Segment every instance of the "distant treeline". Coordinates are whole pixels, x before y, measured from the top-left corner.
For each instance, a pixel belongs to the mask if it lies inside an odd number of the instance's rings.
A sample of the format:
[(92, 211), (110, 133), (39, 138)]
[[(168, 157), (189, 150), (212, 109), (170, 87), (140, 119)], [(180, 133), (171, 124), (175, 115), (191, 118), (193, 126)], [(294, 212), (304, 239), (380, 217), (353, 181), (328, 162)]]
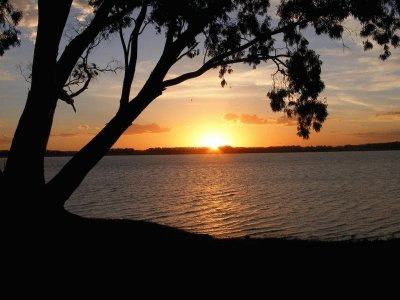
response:
[(351, 151), (379, 151), (396, 150), (400, 150), (400, 142), (393, 142), (389, 143), (383, 143), (369, 144), (355, 145), (333, 146), (309, 146), (305, 147), (299, 146), (286, 146), (264, 147), (253, 147), (249, 148), (245, 147), (232, 147), (228, 146), (220, 147), (221, 152), (226, 153), (275, 153), (298, 152), (328, 152)]
[[(264, 147), (235, 147), (227, 146), (219, 147), (219, 150), (211, 150), (206, 147), (185, 147), (163, 148), (151, 148), (144, 150), (137, 150), (130, 148), (125, 148), (111, 149), (107, 155), (155, 155), (198, 154), (221, 153), (229, 154), (240, 153), (273, 153), (308, 152), (327, 152), (350, 151), (375, 151), (396, 150), (400, 150), (400, 142), (392, 142), (390, 143), (380, 143), (356, 145), (332, 146), (311, 146), (307, 147), (297, 146), (286, 146)], [(78, 152), (76, 151), (68, 151), (48, 150), (46, 156), (52, 157), (57, 156), (72, 156)], [(7, 157), (8, 151), (4, 150), (0, 150), (0, 157)]]

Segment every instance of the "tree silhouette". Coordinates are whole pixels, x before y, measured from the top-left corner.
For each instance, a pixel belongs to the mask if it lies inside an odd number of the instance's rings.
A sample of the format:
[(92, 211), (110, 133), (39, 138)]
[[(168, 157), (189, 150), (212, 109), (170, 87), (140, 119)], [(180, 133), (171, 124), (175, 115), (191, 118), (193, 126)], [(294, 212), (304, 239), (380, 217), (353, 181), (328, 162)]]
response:
[[(31, 78), (31, 85), (24, 110), (15, 133), (4, 173), (0, 180), (1, 188), (10, 203), (20, 209), (27, 207), (44, 215), (50, 215), (63, 210), (63, 205), (89, 172), (147, 106), (170, 87), (200, 76), (211, 69), (218, 69), (222, 87), (227, 84), (227, 74), (231, 73), (235, 65), (243, 63), (255, 68), (262, 63), (271, 63), (276, 66), (273, 88), (267, 93), (274, 111), (284, 111), (288, 116), (298, 119), (298, 136), (308, 138), (311, 130), (319, 131), (327, 116), (327, 104), (318, 98), (324, 87), (321, 77), (321, 61), (317, 53), (311, 49), (303, 31), (307, 26), (313, 26), (318, 34), (325, 34), (334, 39), (342, 38), (343, 31), (343, 21), (352, 15), (364, 26), (361, 35), (366, 39), (364, 44), (366, 51), (373, 46), (373, 42), (383, 47), (382, 60), (390, 56), (390, 47), (397, 47), (400, 39), (396, 34), (399, 24), (399, 1), (305, 0), (281, 1), (278, 11), (279, 22), (269, 16), (269, 0), (199, 0), (187, 1), (147, 0), (139, 1), (117, 0), (90, 0), (88, 4), (94, 8), (94, 16), (88, 24), (82, 27), (59, 55), (60, 43), (73, 0), (52, 1), (38, 0), (39, 18)], [(114, 34), (120, 37), (124, 55), (124, 76), (118, 111), (102, 130), (85, 146), (46, 184), (44, 178), (44, 157), (57, 103), (60, 98), (71, 105), (74, 97), (88, 88), (91, 78), (97, 74), (96, 66), (87, 63), (87, 56), (98, 38), (107, 38)], [(130, 91), (135, 75), (138, 52), (139, 36), (149, 27), (165, 37), (161, 56), (141, 89), (135, 97), (130, 98)], [(183, 59), (191, 59), (201, 57), (202, 62), (197, 69), (170, 79), (165, 79), (171, 67)], [(68, 93), (65, 88), (71, 80), (79, 86), (78, 93)]]
[(0, 56), (3, 56), (5, 51), (7, 51), (10, 47), (19, 46), (20, 42), (17, 36), (21, 33), (15, 28), (18, 24), (22, 17), (22, 12), (14, 8), (12, 4), (10, 4), (8, 0), (0, 0)]

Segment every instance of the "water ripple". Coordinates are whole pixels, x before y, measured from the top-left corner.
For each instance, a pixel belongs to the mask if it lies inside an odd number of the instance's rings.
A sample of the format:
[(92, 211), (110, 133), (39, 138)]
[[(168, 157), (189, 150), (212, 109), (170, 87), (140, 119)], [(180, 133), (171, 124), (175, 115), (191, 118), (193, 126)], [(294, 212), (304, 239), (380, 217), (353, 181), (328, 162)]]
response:
[[(67, 203), (67, 208), (74, 213), (90, 217), (107, 217), (149, 220), (195, 232), (211, 234), (218, 237), (236, 237), (241, 236), (302, 238), (326, 240), (340, 240), (354, 238), (383, 238), (398, 237), (400, 233), (400, 151), (346, 153), (305, 153), (271, 154), (157, 156), (105, 157), (93, 171)], [(51, 178), (69, 158), (47, 158), (46, 163), (46, 178)]]

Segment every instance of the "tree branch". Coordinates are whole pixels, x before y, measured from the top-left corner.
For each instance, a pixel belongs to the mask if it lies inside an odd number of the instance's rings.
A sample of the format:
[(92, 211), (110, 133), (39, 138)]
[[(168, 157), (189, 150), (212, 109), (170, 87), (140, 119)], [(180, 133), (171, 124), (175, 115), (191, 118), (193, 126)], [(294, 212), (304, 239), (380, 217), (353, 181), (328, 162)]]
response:
[(176, 61), (177, 62), (184, 57), (193, 51), (199, 44), (197, 41), (194, 46), (193, 46), (188, 50), (177, 58)]
[[(237, 58), (239, 59), (224, 60), (217, 62), (212, 61), (214, 60), (210, 60), (202, 66), (202, 67), (195, 71), (186, 73), (175, 78), (167, 80), (163, 82), (163, 87), (165, 88), (179, 84), (187, 80), (195, 78), (200, 76), (211, 69), (215, 68), (219, 66), (224, 65), (249, 62), (249, 58)], [(257, 59), (266, 61), (267, 60), (272, 59), (272, 60), (277, 58), (275, 57), (290, 57), (287, 55), (285, 55), (281, 54), (283, 55), (273, 56), (261, 56), (257, 57)]]
[[(204, 18), (190, 26), (174, 41), (174, 30), (169, 28), (162, 56), (150, 76), (146, 83), (138, 95), (138, 99), (144, 93), (154, 94), (158, 96), (168, 87), (199, 76), (211, 69), (223, 64), (225, 59), (237, 53), (247, 49), (259, 42), (265, 41), (272, 38), (273, 35), (279, 34), (285, 32), (289, 27), (301, 25), (303, 23), (300, 21), (294, 24), (277, 28), (261, 36), (257, 36), (252, 40), (236, 48), (216, 56), (207, 61), (202, 67), (195, 71), (184, 74), (176, 78), (168, 80), (164, 80), (165, 77), (168, 71), (185, 48), (188, 42), (200, 33), (201, 33), (208, 22), (207, 18)], [(154, 86), (159, 86), (159, 90), (148, 91), (148, 87), (152, 86), (154, 89)]]
[(63, 89), (62, 88), (58, 96), (59, 99), (66, 102), (66, 103), (71, 105), (75, 113), (76, 113), (76, 109), (74, 104), (74, 100), (68, 93)]
[(111, 16), (107, 17), (107, 18), (104, 23), (104, 25), (105, 27), (110, 25), (118, 21), (123, 17), (128, 14), (128, 13), (132, 11), (133, 7), (131, 6), (127, 6), (127, 7), (119, 11)]
[(162, 85), (164, 89), (165, 88), (179, 84), (187, 80), (195, 78), (200, 76), (206, 72), (213, 68), (217, 68), (218, 64), (213, 64), (212, 62), (208, 61), (207, 63), (202, 66), (202, 67), (195, 71), (186, 73), (177, 77), (173, 79), (163, 81)]
[[(187, 80), (195, 78), (203, 74), (213, 68), (223, 65), (249, 62), (249, 58), (241, 58), (228, 60), (224, 59), (219, 61), (215, 59), (218, 58), (228, 57), (231, 56), (227, 54), (225, 55), (221, 55), (212, 59), (206, 62), (202, 67), (195, 71), (186, 73), (177, 77), (176, 78), (164, 81), (162, 85), (165, 88), (179, 84)], [(281, 54), (280, 55), (270, 56), (260, 56), (255, 58), (265, 61), (271, 59), (275, 59), (279, 60), (279, 57), (290, 57), (289, 55)], [(285, 65), (282, 61), (281, 64)]]
[[(148, 1), (143, 1), (142, 7), (140, 12), (135, 23), (135, 26), (130, 36), (128, 46), (127, 48), (122, 34), (122, 29), (120, 25), (120, 30), (121, 40), (123, 44), (125, 56), (125, 71), (120, 101), (120, 108), (125, 107), (129, 103), (130, 91), (135, 74), (136, 70), (137, 59), (138, 53), (138, 38), (140, 34), (141, 28), (145, 20), (147, 13), (148, 5)], [(130, 58), (128, 56), (130, 52)]]
[(89, 85), (91, 80), (92, 80), (92, 75), (90, 71), (88, 70), (87, 63), (87, 59), (84, 63), (83, 69), (87, 76), (87, 79), (84, 84), (82, 88), (81, 88), (75, 92), (70, 94), (69, 96), (72, 98), (73, 98), (79, 95), (87, 89)]
[[(173, 79), (165, 80), (162, 84), (163, 88), (179, 84), (187, 80), (195, 78), (202, 75), (209, 70), (225, 64), (231, 64), (243, 62), (248, 62), (248, 58), (243, 58), (227, 60), (225, 59), (237, 53), (245, 50), (258, 43), (272, 38), (272, 36), (285, 32), (289, 27), (301, 25), (304, 22), (300, 21), (293, 24), (278, 28), (269, 32), (267, 35), (256, 37), (248, 42), (236, 48), (216, 56), (212, 58), (205, 63), (198, 70), (184, 74)], [(289, 57), (288, 55), (280, 54), (281, 55), (269, 56), (260, 56), (259, 59), (262, 60), (267, 60), (272, 58)]]
[(20, 74), (24, 79), (27, 83), (31, 84), (32, 74), (32, 65), (31, 65), (26, 66), (30, 69), (28, 75), (27, 72), (28, 70), (23, 70), (23, 69), (21, 65), (17, 65), (17, 68)]
[(175, 32), (176, 27), (175, 23), (174, 25), (171, 25), (170, 29), (169, 27), (166, 35), (166, 40), (164, 49), (165, 49), (169, 46), (173, 44), (173, 40)]
[(4, 189), (3, 184), (2, 186), (4, 179), (4, 177), (2, 169), (0, 167), (0, 188), (3, 192)]
[[(117, 65), (115, 68), (111, 65), (115, 60), (110, 61), (105, 68), (100, 68), (95, 64), (89, 64), (89, 61), (88, 61), (91, 51), (99, 45), (102, 39), (99, 35), (88, 47), (86, 50), (85, 55), (81, 57), (82, 62), (77, 65), (72, 73), (69, 78), (68, 82), (63, 86), (69, 90), (69, 95), (63, 88), (59, 96), (59, 99), (64, 101), (72, 106), (74, 111), (76, 112), (76, 109), (74, 105), (74, 98), (78, 96), (82, 93), (88, 88), (90, 83), (93, 78), (97, 77), (99, 73), (112, 72), (116, 73), (116, 71), (121, 68)], [(81, 85), (82, 84), (84, 85), (75, 92), (72, 91), (71, 86), (77, 86)]]
[[(119, 29), (119, 35), (123, 49), (124, 57), (124, 65), (126, 69), (128, 66), (128, 54), (129, 56), (127, 45), (126, 45), (123, 33), (122, 26), (120, 26)], [(128, 45), (130, 46), (130, 42)]]
[(102, 29), (108, 25), (108, 16), (113, 6), (113, 1), (104, 1), (97, 11), (92, 21), (88, 27), (81, 33), (77, 36), (68, 44), (57, 63), (57, 76), (56, 80), (57, 84), (60, 89), (63, 87), (69, 76), (82, 54), (85, 50), (100, 32)]
[(133, 5), (128, 5), (127, 7), (111, 16), (109, 14), (114, 4), (114, 0), (105, 0), (98, 9), (92, 21), (88, 27), (71, 41), (65, 49), (57, 63), (57, 74), (56, 83), (60, 89), (63, 87), (69, 76), (82, 54), (85, 50), (95, 38), (103, 29), (119, 20), (133, 9)]
[(147, 27), (150, 22), (148, 21), (146, 22), (144, 22), (144, 26), (142, 28), (139, 32), (139, 35), (141, 35), (144, 31), (146, 27)]

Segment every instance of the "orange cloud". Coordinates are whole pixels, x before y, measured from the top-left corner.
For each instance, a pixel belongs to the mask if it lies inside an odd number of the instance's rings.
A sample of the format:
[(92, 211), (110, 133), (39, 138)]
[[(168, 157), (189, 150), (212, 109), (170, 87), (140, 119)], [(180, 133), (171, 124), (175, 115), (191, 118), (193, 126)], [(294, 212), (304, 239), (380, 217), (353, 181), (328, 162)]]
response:
[(260, 117), (256, 115), (243, 114), (239, 115), (234, 113), (228, 113), (224, 115), (224, 120), (232, 122), (239, 122), (243, 124), (259, 125), (270, 124), (276, 124), (290, 126), (296, 126), (297, 124), (297, 120), (289, 117), (285, 115), (279, 117), (275, 119), (265, 119)]
[(37, 1), (15, 0), (12, 3), (16, 9), (21, 10), (23, 14), (23, 17), (19, 25), (20, 28), (24, 28), (27, 32), (27, 36), (26, 37), (33, 41), (36, 39), (36, 29), (38, 22), (38, 6), (36, 2)]
[[(128, 135), (148, 133), (162, 133), (169, 132), (171, 128), (163, 128), (158, 125), (159, 124), (153, 123), (151, 124), (143, 124), (145, 125), (138, 124), (134, 124), (129, 127), (125, 132), (124, 135)], [(90, 128), (90, 126), (86, 124), (82, 124), (78, 126), (78, 128), (81, 132), (68, 132), (55, 134), (51, 134), (52, 137), (66, 138), (70, 138), (80, 136), (90, 135), (94, 135), (97, 133), (93, 132), (87, 132)], [(0, 136), (0, 142), (2, 141), (1, 138), (3, 136)], [(101, 129), (97, 127), (96, 127), (96, 129)]]
[(8, 137), (4, 135), (0, 135), (0, 144), (6, 144), (11, 142), (11, 138)]
[(266, 119), (261, 118), (256, 115), (242, 114), (240, 116), (236, 114), (232, 113), (227, 113), (226, 115), (225, 113), (224, 119), (227, 121), (231, 121), (235, 122), (239, 121), (244, 124), (248, 124), (259, 125), (265, 124), (269, 121)]
[(51, 134), (52, 137), (58, 137), (67, 138), (74, 137), (80, 135), (80, 133), (62, 133), (58, 134)]
[(290, 118), (286, 115), (282, 115), (284, 116), (279, 117), (276, 119), (275, 120), (276, 124), (279, 124), (289, 126), (296, 126), (297, 124), (297, 123), (296, 119)]
[(400, 116), (400, 111), (394, 111), (390, 112), (387, 112), (379, 113), (374, 116), (378, 117), (387, 117)]
[[(23, 13), (23, 17), (19, 25), (20, 28), (24, 28), (28, 32), (27, 37), (33, 42), (36, 38), (36, 30), (38, 22), (38, 6), (36, 1), (17, 0), (13, 0), (12, 3), (15, 8), (21, 10)], [(83, 22), (85, 21), (87, 17), (93, 13), (93, 7), (89, 5), (87, 0), (74, 0), (71, 7), (75, 9), (75, 17), (78, 21)]]
[(87, 16), (91, 14), (93, 11), (93, 7), (89, 5), (87, 0), (74, 0), (72, 4), (72, 7), (78, 10), (79, 12), (77, 16), (76, 17), (77, 20), (81, 22), (84, 22)]
[(392, 130), (390, 131), (381, 131), (367, 132), (351, 133), (350, 135), (361, 138), (377, 140), (400, 140), (400, 130)]
[(17, 79), (17, 77), (9, 72), (10, 71), (6, 71), (0, 70), (0, 81), (12, 81)]
[(86, 124), (82, 124), (78, 126), (78, 129), (86, 131), (90, 129), (90, 126)]
[(124, 135), (142, 134), (145, 133), (162, 133), (169, 132), (170, 130), (170, 128), (161, 128), (158, 124), (154, 123), (150, 124), (143, 124), (145, 125), (138, 124), (134, 124), (129, 127), (125, 132)]
[(242, 114), (240, 118), (241, 123), (248, 124), (253, 124), (258, 125), (265, 124), (268, 122), (267, 119), (265, 119), (261, 118), (256, 115), (252, 115)]
[(229, 114), (225, 114), (224, 119), (227, 121), (233, 121), (235, 122), (239, 120), (240, 118), (240, 116), (236, 114), (232, 113), (227, 113)]

